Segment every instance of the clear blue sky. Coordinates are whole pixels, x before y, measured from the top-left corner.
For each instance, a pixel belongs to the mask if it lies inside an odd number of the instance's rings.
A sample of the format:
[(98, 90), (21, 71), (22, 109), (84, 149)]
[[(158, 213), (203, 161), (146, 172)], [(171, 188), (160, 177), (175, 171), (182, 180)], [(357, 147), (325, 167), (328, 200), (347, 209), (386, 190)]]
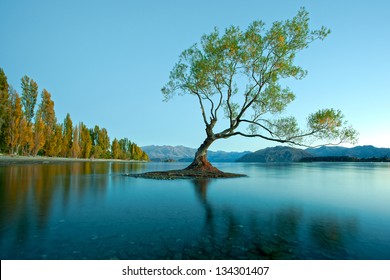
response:
[[(194, 98), (179, 96), (167, 103), (162, 101), (161, 87), (168, 81), (169, 73), (182, 51), (198, 41), (202, 34), (211, 32), (215, 25), (222, 30), (232, 24), (245, 29), (252, 20), (261, 19), (269, 24), (276, 20), (282, 20), (293, 17), (301, 6), (305, 6), (310, 15), (313, 29), (323, 25), (331, 29), (333, 33), (323, 42), (316, 42), (300, 54), (297, 61), (310, 72), (305, 79), (289, 84), (298, 97), (289, 108), (287, 113), (296, 115), (299, 121), (304, 123), (306, 116), (318, 109), (331, 107), (342, 110), (348, 120), (360, 133), (359, 145), (371, 144), (380, 147), (390, 147), (390, 92), (388, 83), (390, 79), (390, 1), (383, 0), (359, 1), (306, 1), (278, 0), (274, 1), (248, 0), (233, 1), (227, 0), (176, 1), (172, 0), (158, 1), (90, 1), (70, 0), (66, 1), (46, 0), (25, 1), (17, 0), (0, 0), (0, 64), (14, 88), (20, 92), (20, 78), (26, 74), (38, 82), (40, 92), (44, 87), (51, 92), (58, 120), (62, 122), (66, 113), (70, 113), (74, 123), (82, 121), (91, 128), (96, 124), (107, 129), (111, 138), (127, 137), (141, 146), (153, 144), (181, 145), (198, 147), (204, 139), (205, 134), (198, 104)], [(262, 140), (238, 137), (215, 142), (210, 149), (231, 151), (256, 150), (277, 144)]]

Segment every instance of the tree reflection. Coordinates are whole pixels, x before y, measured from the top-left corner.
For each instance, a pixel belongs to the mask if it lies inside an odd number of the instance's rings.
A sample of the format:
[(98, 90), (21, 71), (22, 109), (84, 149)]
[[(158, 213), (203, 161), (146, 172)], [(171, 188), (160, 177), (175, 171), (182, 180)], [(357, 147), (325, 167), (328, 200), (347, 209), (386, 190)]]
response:
[(336, 253), (339, 259), (344, 259), (349, 257), (349, 253), (345, 245), (348, 241), (352, 239), (358, 232), (358, 227), (357, 220), (353, 218), (348, 218), (340, 219), (336, 217), (332, 216), (319, 216), (311, 221), (310, 228), (310, 236), (315, 245), (319, 248), (319, 252), (315, 252), (322, 258), (332, 258)]
[[(112, 164), (105, 162), (78, 162), (76, 163), (31, 164), (4, 166), (0, 167), (0, 247), (13, 246), (6, 251), (18, 251), (25, 242), (33, 242), (34, 237), (43, 235), (49, 228), (58, 227), (59, 220), (52, 220), (53, 214), (57, 217), (61, 217), (61, 213), (65, 213), (70, 210), (71, 206), (80, 205), (88, 200), (106, 196), (107, 188), (110, 178), (107, 174), (119, 172), (123, 169), (128, 170), (133, 170), (144, 166), (139, 164)], [(2, 252), (1, 257), (6, 252)]]
[(322, 259), (333, 258), (349, 258), (345, 251), (346, 244), (358, 231), (357, 219), (344, 218), (337, 220), (333, 217), (313, 216), (307, 223), (303, 209), (294, 205), (287, 207), (271, 210), (266, 209), (262, 212), (251, 210), (244, 216), (230, 207), (213, 205), (212, 200), (208, 198), (208, 186), (214, 181), (210, 179), (193, 180), (194, 191), (205, 212), (204, 224), (198, 241), (196, 245), (184, 247), (182, 257), (184, 259), (308, 259), (313, 258)]
[(139, 163), (131, 164), (124, 162), (111, 162), (110, 164), (111, 174), (124, 174), (137, 173), (146, 169), (146, 167), (144, 163)]
[[(168, 198), (164, 203), (153, 208), (149, 198), (156, 203), (165, 189), (157, 188), (156, 196), (148, 196), (150, 189), (142, 189), (147, 195), (137, 196), (141, 201), (123, 208), (124, 212), (118, 212), (122, 222), (129, 221), (129, 226), (117, 227), (124, 231), (109, 238), (105, 241), (92, 237), (87, 246), (94, 246), (100, 241), (99, 257), (112, 256), (107, 253), (111, 247), (115, 250), (114, 257), (121, 258), (197, 259), (340, 259), (352, 258), (351, 248), (357, 242), (354, 238), (359, 235), (359, 226), (356, 218), (335, 213), (334, 211), (311, 213), (300, 204), (273, 202), (262, 197), (260, 191), (256, 191), (255, 195), (259, 195), (258, 201), (237, 189), (237, 196), (230, 197), (223, 194), (226, 181), (218, 179), (200, 179), (180, 184), (165, 182), (161, 185), (168, 187)], [(113, 200), (101, 200), (106, 198), (111, 186), (115, 186), (116, 174), (129, 173), (145, 165), (127, 165), (120, 163), (101, 163), (88, 162), (84, 163), (37, 165), (24, 165), (4, 167), (0, 168), (0, 258), (5, 259), (44, 255), (47, 248), (56, 242), (55, 232), (65, 231), (60, 242), (65, 237), (86, 234), (85, 219), (90, 219), (92, 215), (83, 213), (83, 209), (95, 211), (97, 205), (100, 211), (101, 202), (109, 204)], [(183, 203), (177, 203), (170, 209), (171, 192), (176, 187), (180, 187), (181, 192), (177, 199), (184, 198), (185, 203), (192, 203), (183, 211)], [(64, 256), (63, 251), (69, 251), (67, 256), (74, 257), (72, 252), (75, 248), (65, 248), (67, 242), (56, 246), (60, 256)], [(97, 248), (85, 249), (87, 257), (96, 258)], [(105, 215), (96, 215), (91, 223), (100, 225), (100, 220)], [(141, 189), (143, 181), (137, 179), (137, 191)], [(111, 230), (99, 229), (104, 234), (111, 234)], [(161, 209), (163, 214), (155, 215), (155, 209)], [(186, 222), (180, 223), (177, 219), (178, 215)], [(119, 254), (133, 250), (134, 254)], [(183, 189), (183, 185), (190, 188), (188, 197), (188, 189)], [(20, 250), (24, 250), (26, 255), (21, 255)], [(139, 214), (127, 215), (133, 211)], [(191, 220), (184, 213), (190, 213)], [(78, 242), (86, 242), (82, 237)], [(37, 250), (30, 254), (29, 249)], [(160, 219), (156, 223), (156, 215)], [(41, 241), (40, 247), (35, 245)], [(111, 226), (115, 223), (107, 223)]]

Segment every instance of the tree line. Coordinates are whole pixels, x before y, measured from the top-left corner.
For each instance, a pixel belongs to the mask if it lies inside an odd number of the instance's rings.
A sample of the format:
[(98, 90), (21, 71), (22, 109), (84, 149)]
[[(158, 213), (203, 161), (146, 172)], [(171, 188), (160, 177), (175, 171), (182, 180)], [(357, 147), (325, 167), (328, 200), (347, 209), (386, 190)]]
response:
[(53, 100), (50, 93), (45, 89), (42, 90), (40, 97), (40, 103), (37, 104), (38, 98), (38, 84), (32, 79), (26, 75), (21, 78), (21, 95), (8, 82), (4, 70), (0, 67), (0, 152), (15, 155), (78, 158), (145, 160), (149, 160), (148, 155), (139, 147), (127, 138), (110, 140), (107, 130), (96, 125), (92, 128), (88, 128), (83, 122), (74, 125), (69, 113), (66, 116), (63, 123), (58, 123), (55, 113)]

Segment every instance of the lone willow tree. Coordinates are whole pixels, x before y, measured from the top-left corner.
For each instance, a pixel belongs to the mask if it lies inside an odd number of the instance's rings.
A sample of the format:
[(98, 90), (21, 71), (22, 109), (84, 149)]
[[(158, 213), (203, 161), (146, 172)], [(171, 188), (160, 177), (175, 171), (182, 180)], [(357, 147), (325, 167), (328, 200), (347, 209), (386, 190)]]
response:
[[(325, 39), (331, 30), (323, 27), (318, 30), (310, 30), (308, 12), (302, 7), (291, 20), (274, 22), (268, 31), (262, 21), (254, 21), (244, 32), (237, 27), (231, 26), (221, 35), (217, 29), (207, 35), (203, 35), (200, 44), (196, 44), (182, 52), (177, 63), (170, 73), (169, 82), (161, 89), (166, 101), (177, 95), (193, 95), (199, 104), (206, 132), (206, 138), (197, 151), (194, 160), (185, 170), (192, 170), (212, 172), (221, 172), (210, 164), (207, 158), (207, 150), (214, 141), (238, 135), (246, 137), (256, 137), (276, 142), (294, 145), (307, 146), (319, 140), (326, 144), (355, 143), (357, 138), (357, 133), (352, 127), (348, 126), (341, 111), (332, 109), (322, 109), (308, 116), (306, 128), (300, 129), (295, 118), (290, 116), (283, 116), (284, 111), (288, 104), (294, 100), (295, 94), (287, 87), (283, 87), (280, 82), (283, 79), (293, 78), (300, 80), (308, 73), (294, 62), (297, 53), (306, 48), (314, 41)], [(227, 120), (223, 121), (225, 128), (215, 132), (216, 125), (221, 117)]]

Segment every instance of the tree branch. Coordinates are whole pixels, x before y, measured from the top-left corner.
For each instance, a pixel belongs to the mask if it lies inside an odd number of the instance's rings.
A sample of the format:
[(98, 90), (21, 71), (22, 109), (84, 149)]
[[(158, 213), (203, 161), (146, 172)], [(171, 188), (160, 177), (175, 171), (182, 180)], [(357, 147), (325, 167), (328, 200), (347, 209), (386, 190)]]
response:
[(261, 124), (255, 121), (248, 120), (244, 119), (240, 120), (240, 122), (244, 122), (256, 125), (264, 129), (265, 130), (272, 136), (274, 135), (274, 132), (273, 132), (268, 128)]
[(207, 121), (206, 113), (205, 112), (204, 107), (201, 96), (200, 95), (198, 92), (192, 90), (190, 91), (198, 97), (198, 98), (201, 109), (203, 119), (206, 126), (210, 125), (209, 124)]

